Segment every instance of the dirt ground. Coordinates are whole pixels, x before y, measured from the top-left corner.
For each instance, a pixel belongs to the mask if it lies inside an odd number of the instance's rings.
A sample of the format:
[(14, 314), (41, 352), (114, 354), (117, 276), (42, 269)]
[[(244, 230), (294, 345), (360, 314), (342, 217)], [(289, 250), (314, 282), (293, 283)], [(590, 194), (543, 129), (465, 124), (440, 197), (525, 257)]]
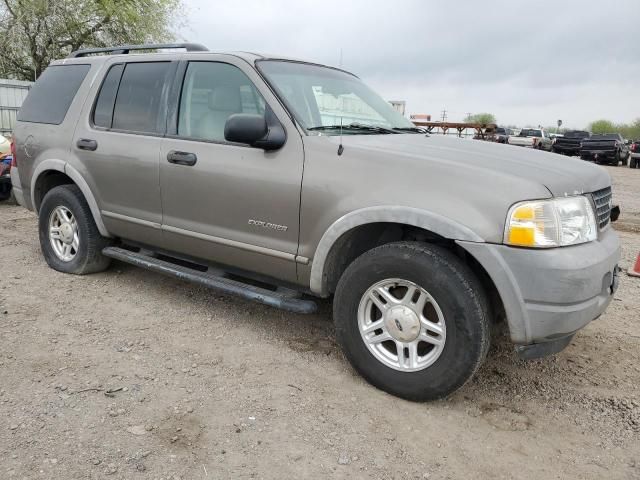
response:
[[(104, 273), (82, 277), (60, 274), (47, 267), (40, 253), (35, 215), (18, 207), (0, 203), (0, 479), (72, 479), (367, 478), (450, 479), (475, 478), (510, 479), (594, 478), (640, 479), (640, 279), (625, 276), (607, 313), (578, 334), (567, 350), (554, 357), (528, 363), (519, 360), (506, 340), (497, 339), (482, 370), (471, 382), (447, 400), (426, 404), (409, 403), (374, 389), (353, 372), (335, 344), (329, 302), (321, 304), (321, 313), (310, 316), (295, 315), (217, 294), (190, 284), (117, 263)], [(614, 180), (615, 197), (623, 211), (618, 227), (623, 245), (622, 269), (630, 267), (640, 247), (640, 170), (609, 168)]]

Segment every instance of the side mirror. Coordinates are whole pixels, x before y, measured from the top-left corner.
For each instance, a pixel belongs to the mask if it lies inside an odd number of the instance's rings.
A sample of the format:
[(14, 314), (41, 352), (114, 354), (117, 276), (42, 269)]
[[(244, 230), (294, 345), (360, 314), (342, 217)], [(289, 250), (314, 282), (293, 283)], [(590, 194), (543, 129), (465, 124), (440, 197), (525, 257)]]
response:
[(286, 141), (286, 135), (284, 129), (271, 110), (267, 109), (264, 116), (255, 114), (234, 114), (229, 117), (225, 124), (224, 134), (227, 141), (248, 144), (254, 147), (264, 149), (265, 151), (276, 150), (282, 147)]

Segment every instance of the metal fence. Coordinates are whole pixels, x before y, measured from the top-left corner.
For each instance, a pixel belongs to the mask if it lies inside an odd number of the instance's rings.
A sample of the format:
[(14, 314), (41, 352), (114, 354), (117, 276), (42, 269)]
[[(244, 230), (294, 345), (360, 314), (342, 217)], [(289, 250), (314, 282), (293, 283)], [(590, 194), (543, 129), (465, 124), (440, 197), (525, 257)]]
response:
[(0, 79), (0, 134), (7, 136), (11, 134), (15, 125), (17, 113), (28, 93), (33, 82), (5, 79)]

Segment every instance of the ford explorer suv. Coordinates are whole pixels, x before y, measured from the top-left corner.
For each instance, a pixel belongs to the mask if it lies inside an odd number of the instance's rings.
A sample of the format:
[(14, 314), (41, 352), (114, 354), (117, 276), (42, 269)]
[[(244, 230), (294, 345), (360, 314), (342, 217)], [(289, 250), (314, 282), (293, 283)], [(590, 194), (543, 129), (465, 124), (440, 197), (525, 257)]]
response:
[(552, 147), (552, 140), (548, 133), (542, 129), (525, 129), (527, 128), (521, 130), (518, 135), (509, 136), (507, 143), (512, 145), (550, 151)]
[(349, 71), (291, 59), (247, 53), (213, 53), (196, 44), (126, 46), (76, 52), (51, 64), (36, 82), (20, 111), (15, 129), (15, 164), (10, 173), (19, 203), (38, 213), (39, 238), (44, 259), (56, 271), (80, 275), (104, 271), (113, 259), (299, 314), (316, 312), (317, 298), (332, 298), (336, 337), (351, 365), (374, 386), (416, 402), (440, 398), (458, 389), (475, 374), (488, 352), (491, 326), (505, 324), (517, 352), (525, 359), (556, 353), (567, 346), (576, 332), (604, 313), (618, 285), (619, 239), (609, 223), (612, 196), (610, 175), (599, 166), (571, 159), (558, 163), (555, 154), (423, 133)]

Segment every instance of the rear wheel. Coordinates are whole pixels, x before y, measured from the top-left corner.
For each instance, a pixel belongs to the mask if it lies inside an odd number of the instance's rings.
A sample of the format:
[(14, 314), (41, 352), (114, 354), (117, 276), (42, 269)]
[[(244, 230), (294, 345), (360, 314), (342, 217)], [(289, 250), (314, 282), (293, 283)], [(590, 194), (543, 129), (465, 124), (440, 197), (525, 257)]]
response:
[(102, 255), (102, 249), (110, 244), (110, 240), (101, 236), (95, 223), (89, 207), (84, 197), (78, 187), (74, 185), (63, 185), (51, 189), (45, 196), (39, 211), (39, 235), (42, 252), (49, 266), (55, 270), (67, 273), (80, 274), (94, 273), (106, 269), (110, 263), (110, 259)]
[(398, 242), (377, 247), (357, 258), (345, 271), (338, 284), (334, 300), (334, 316), (337, 338), (346, 356), (357, 371), (374, 386), (403, 398), (416, 401), (432, 400), (446, 396), (459, 388), (472, 377), (485, 357), (489, 346), (489, 322), (486, 298), (482, 287), (476, 277), (461, 260), (448, 250), (434, 245), (411, 242)]
[(617, 167), (618, 166), (619, 166), (621, 159), (620, 153), (618, 150), (615, 154), (613, 161), (613, 165)]

